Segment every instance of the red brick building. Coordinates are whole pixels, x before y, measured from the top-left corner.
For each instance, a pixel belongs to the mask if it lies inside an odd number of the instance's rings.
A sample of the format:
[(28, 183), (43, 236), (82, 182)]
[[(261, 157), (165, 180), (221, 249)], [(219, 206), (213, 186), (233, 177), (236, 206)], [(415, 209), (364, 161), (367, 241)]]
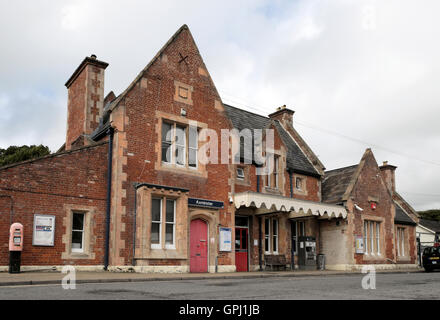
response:
[[(223, 104), (188, 28), (185, 24), (179, 29), (125, 90), (117, 97), (112, 91), (104, 97), (104, 73), (108, 64), (93, 56), (85, 58), (66, 83), (68, 90), (68, 112), (66, 142), (56, 154), (0, 168), (0, 266), (8, 265), (8, 230), (12, 222), (23, 223), (25, 231), (22, 265), (28, 267), (74, 265), (86, 268), (134, 269), (143, 272), (223, 272), (256, 270), (279, 264), (303, 267), (316, 268), (316, 254), (326, 254), (328, 268), (345, 269), (371, 263), (388, 267), (397, 264), (415, 264), (415, 229), (413, 220), (397, 219), (396, 206), (394, 180), (386, 167), (379, 168), (371, 152), (367, 151), (359, 165), (326, 172), (324, 166), (294, 128), (292, 123), (293, 111), (284, 107), (265, 117)], [(225, 134), (234, 130), (241, 133), (246, 130), (266, 132), (262, 141), (272, 169), (268, 175), (256, 174), (264, 166), (247, 154), (223, 146), (230, 142), (242, 146), (247, 137)], [(35, 214), (55, 216), (54, 240), (52, 245), (43, 246), (34, 244)], [(356, 245), (362, 243), (378, 251), (356, 252)], [(404, 243), (403, 256), (396, 255), (397, 231), (399, 243)], [(213, 148), (203, 149), (216, 139), (218, 143)], [(251, 133), (250, 142), (257, 141), (256, 133)], [(273, 133), (273, 143), (271, 147), (268, 133)], [(214, 161), (202, 161), (203, 155)]]

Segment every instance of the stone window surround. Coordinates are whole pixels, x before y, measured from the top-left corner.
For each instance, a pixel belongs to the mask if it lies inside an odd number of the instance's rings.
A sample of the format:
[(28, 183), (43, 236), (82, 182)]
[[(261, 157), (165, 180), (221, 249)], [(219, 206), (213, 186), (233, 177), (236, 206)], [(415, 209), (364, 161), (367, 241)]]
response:
[[(296, 194), (306, 196), (308, 195), (307, 188), (307, 176), (295, 173), (293, 175), (293, 181), (292, 181), (294, 184), (293, 190), (295, 195)], [(296, 186), (296, 180), (297, 178), (301, 179), (301, 181), (302, 189), (297, 189)]]
[[(366, 214), (364, 214), (361, 219), (362, 223), (362, 234), (364, 239), (364, 223), (365, 221), (372, 222), (378, 222), (380, 227), (380, 254), (374, 253), (375, 254), (367, 253), (369, 254), (365, 253), (363, 255), (363, 259), (366, 260), (370, 260), (385, 259), (385, 237), (384, 228), (385, 218)], [(367, 243), (364, 243), (364, 247), (366, 247)], [(376, 231), (374, 229), (374, 236)], [(376, 239), (376, 237), (373, 238)]]
[[(396, 254), (397, 260), (401, 261), (404, 260), (410, 260), (410, 256), (409, 239), (409, 234), (408, 227), (403, 225), (396, 225), (395, 228), (395, 232)], [(403, 229), (404, 231), (404, 237), (403, 241), (404, 245), (404, 255), (400, 254), (399, 253), (398, 245), (399, 246), (398, 240), (399, 238), (398, 233), (399, 229)]]
[[(250, 165), (245, 165), (240, 164), (236, 165), (234, 173), (235, 183), (241, 185), (250, 186)], [(239, 169), (239, 168), (243, 169), (244, 177), (243, 179), (238, 178), (237, 173), (237, 169)]]
[(267, 152), (273, 154), (274, 154), (274, 156), (278, 158), (278, 168), (277, 172), (278, 176), (277, 178), (278, 180), (278, 184), (277, 188), (273, 188), (269, 186), (265, 185), (267, 184), (267, 176), (261, 176), (261, 181), (263, 186), (263, 190), (271, 194), (277, 194), (282, 195), (284, 191), (284, 173), (286, 169), (286, 161), (285, 157), (281, 151), (279, 150), (269, 149), (268, 147)]
[[(188, 251), (186, 240), (180, 233), (185, 232), (188, 227), (188, 193), (177, 190), (170, 190), (158, 187), (151, 187), (143, 186), (137, 190), (137, 196), (138, 202), (137, 206), (136, 229), (136, 237), (135, 260), (164, 259), (173, 259), (186, 260)], [(176, 200), (175, 223), (175, 243), (173, 248), (165, 246), (164, 241), (162, 241), (162, 248), (152, 248), (150, 239), (151, 233), (151, 210), (152, 198), (165, 198), (163, 197)], [(165, 238), (165, 228), (162, 228), (161, 240)]]
[[(206, 165), (198, 163), (197, 168), (192, 168), (175, 165), (171, 164), (162, 163), (162, 123), (165, 121), (170, 123), (174, 123), (182, 125), (188, 127), (192, 122), (196, 122), (198, 130), (208, 128), (208, 124), (201, 122), (192, 120), (185, 117), (179, 116), (172, 114), (167, 113), (160, 111), (156, 111), (156, 132), (157, 142), (155, 146), (156, 161), (155, 162), (155, 170), (161, 171), (165, 171), (182, 174), (187, 174), (195, 176), (203, 177), (207, 178), (207, 174)], [(197, 146), (200, 150), (201, 145)]]
[[(65, 250), (62, 254), (62, 259), (95, 259), (95, 254), (93, 251), (94, 238), (93, 237), (93, 224), (94, 218), (96, 211), (95, 207), (86, 206), (70, 205), (65, 205), (64, 208), (66, 214), (63, 220), (63, 224), (65, 227), (65, 232), (62, 237), (62, 241), (65, 245)], [(83, 252), (72, 252), (72, 233), (73, 213), (84, 213), (84, 225), (83, 248), (84, 248)]]

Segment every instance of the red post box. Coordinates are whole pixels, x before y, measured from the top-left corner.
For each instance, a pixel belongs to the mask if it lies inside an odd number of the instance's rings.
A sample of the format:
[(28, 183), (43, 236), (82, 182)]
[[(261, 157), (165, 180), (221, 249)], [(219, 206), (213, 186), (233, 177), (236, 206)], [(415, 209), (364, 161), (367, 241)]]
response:
[(23, 249), (23, 237), (24, 239), (23, 225), (19, 223), (13, 223), (10, 228), (9, 245), (10, 256), (9, 267), (9, 273), (20, 273), (21, 257), (21, 253)]

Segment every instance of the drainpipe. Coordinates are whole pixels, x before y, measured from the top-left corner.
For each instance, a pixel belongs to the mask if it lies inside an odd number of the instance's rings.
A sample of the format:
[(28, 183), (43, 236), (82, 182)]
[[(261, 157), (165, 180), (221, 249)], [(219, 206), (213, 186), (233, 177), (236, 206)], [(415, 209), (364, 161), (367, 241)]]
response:
[(259, 194), (260, 190), (260, 175), (257, 175), (257, 191)]
[(110, 219), (111, 199), (111, 195), (112, 173), (112, 164), (113, 142), (114, 130), (112, 126), (107, 130), (107, 134), (109, 137), (108, 162), (107, 185), (107, 189), (106, 212), (106, 218), (105, 241), (104, 264), (104, 270), (108, 270), (109, 260), (109, 251), (110, 229)]
[(134, 267), (135, 263), (135, 253), (136, 235), (136, 228), (137, 210), (137, 189), (142, 185), (136, 185), (135, 183), (134, 188), (135, 192), (134, 207), (134, 214), (133, 229), (133, 253), (132, 264)]

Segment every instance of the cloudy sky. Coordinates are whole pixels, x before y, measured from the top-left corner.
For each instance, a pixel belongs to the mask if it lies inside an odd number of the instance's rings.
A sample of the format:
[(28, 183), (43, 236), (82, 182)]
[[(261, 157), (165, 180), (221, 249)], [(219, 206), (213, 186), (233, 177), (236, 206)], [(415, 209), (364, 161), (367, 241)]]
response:
[(111, 65), (106, 69), (105, 92), (112, 90), (117, 94), (122, 92), (182, 23), (189, 26), (224, 102), (265, 115), (284, 104), (295, 111), (294, 125), (328, 169), (357, 164), (366, 148), (371, 147), (379, 164), (387, 160), (396, 167), (397, 190), (418, 210), (440, 208), (440, 40), (440, 1), (368, 0), (335, 0), (171, 1), (86, 1), (0, 0), (0, 147), (27, 144), (46, 144), (55, 152), (65, 140), (67, 91), (64, 84), (83, 58), (93, 53)]

